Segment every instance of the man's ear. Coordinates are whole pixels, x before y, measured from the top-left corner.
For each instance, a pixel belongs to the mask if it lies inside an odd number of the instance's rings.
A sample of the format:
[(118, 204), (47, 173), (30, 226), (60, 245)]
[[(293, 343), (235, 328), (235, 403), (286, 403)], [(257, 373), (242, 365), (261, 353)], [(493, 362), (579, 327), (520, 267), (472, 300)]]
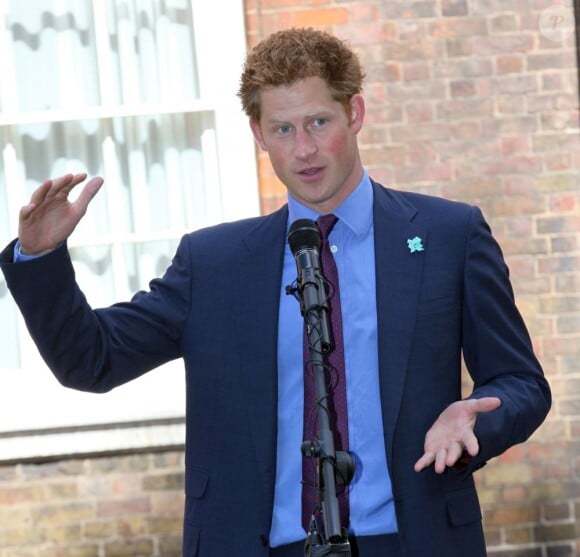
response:
[(355, 94), (350, 100), (350, 123), (355, 133), (358, 133), (362, 127), (364, 121), (365, 111), (365, 105), (363, 96), (360, 94)]
[(255, 140), (262, 150), (266, 151), (268, 150), (264, 141), (261, 130), (259, 122), (255, 120), (251, 119), (249, 123), (252, 132)]

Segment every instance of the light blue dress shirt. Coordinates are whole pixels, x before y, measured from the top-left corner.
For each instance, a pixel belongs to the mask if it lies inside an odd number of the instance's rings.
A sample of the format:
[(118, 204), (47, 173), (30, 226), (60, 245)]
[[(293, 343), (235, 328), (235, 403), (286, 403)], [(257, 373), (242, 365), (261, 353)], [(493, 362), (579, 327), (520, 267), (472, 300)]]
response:
[[(391, 484), (386, 459), (379, 388), (373, 209), (373, 189), (366, 171), (359, 185), (334, 212), (339, 218), (329, 237), (339, 273), (345, 355), (350, 452), (355, 456), (357, 469), (350, 490), (350, 532), (359, 535), (372, 535), (397, 532), (397, 528)], [(277, 546), (303, 540), (306, 534), (301, 525), (301, 447), (303, 431), (303, 322), (298, 301), (292, 296), (285, 293), (286, 286), (296, 280), (297, 274), (295, 259), (287, 243), (284, 258), (283, 277), (281, 287), (278, 344), (278, 420), (277, 465), (273, 519), (270, 537), (271, 546)], [(305, 218), (316, 220), (320, 215), (288, 196), (289, 225), (297, 219)]]

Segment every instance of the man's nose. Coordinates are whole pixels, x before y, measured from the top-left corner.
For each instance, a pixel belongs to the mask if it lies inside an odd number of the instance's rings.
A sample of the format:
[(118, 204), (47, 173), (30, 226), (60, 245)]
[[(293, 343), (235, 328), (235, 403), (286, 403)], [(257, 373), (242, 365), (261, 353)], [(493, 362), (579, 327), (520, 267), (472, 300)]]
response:
[(300, 130), (296, 133), (295, 144), (295, 148), (296, 156), (300, 158), (308, 158), (317, 151), (317, 146), (315, 141), (311, 134), (306, 130)]

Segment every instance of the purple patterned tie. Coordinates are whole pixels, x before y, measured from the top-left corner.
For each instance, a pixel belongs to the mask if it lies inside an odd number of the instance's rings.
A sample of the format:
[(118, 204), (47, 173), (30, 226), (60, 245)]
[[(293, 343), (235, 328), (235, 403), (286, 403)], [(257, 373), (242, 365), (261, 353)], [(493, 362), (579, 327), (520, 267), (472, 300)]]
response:
[[(327, 387), (330, 427), (334, 434), (335, 451), (348, 451), (348, 421), (345, 378), (344, 347), (343, 342), (340, 296), (337, 267), (329, 246), (328, 237), (338, 219), (333, 213), (319, 217), (316, 223), (322, 235), (321, 262), (322, 273), (328, 284), (329, 308), (329, 324), (331, 331), (332, 350), (324, 359), (326, 366), (325, 374)], [(308, 533), (312, 515), (316, 517), (319, 528), (321, 527), (320, 516), (316, 458), (303, 458), (302, 519), (302, 525)], [(310, 350), (305, 326), (304, 339), (304, 440), (314, 440), (316, 436), (317, 422), (316, 395), (312, 370), (309, 364)], [(341, 525), (346, 528), (349, 520), (348, 487), (338, 486), (337, 491), (339, 502)]]

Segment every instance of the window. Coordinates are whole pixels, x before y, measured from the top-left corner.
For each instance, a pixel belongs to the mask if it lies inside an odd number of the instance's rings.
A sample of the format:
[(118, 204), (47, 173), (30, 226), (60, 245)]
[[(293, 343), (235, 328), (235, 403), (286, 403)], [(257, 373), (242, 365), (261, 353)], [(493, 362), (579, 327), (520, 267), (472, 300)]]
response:
[[(106, 182), (68, 243), (79, 281), (92, 306), (98, 307), (128, 298), (167, 268), (181, 235), (198, 227), (258, 214), (258, 195), (253, 141), (236, 95), (245, 49), (242, 1), (229, 3), (226, 18), (219, 3), (200, 0), (46, 0), (38, 11), (17, 0), (0, 0), (0, 207), (0, 234), (5, 240), (16, 235), (19, 210), (42, 180), (72, 171), (104, 176)], [(59, 386), (37, 354), (4, 282), (0, 277), (0, 460), (130, 448), (135, 445), (178, 444), (183, 440), (184, 382), (182, 362), (172, 363), (106, 395), (94, 395), (67, 390)], [(77, 446), (80, 438), (87, 446)]]

